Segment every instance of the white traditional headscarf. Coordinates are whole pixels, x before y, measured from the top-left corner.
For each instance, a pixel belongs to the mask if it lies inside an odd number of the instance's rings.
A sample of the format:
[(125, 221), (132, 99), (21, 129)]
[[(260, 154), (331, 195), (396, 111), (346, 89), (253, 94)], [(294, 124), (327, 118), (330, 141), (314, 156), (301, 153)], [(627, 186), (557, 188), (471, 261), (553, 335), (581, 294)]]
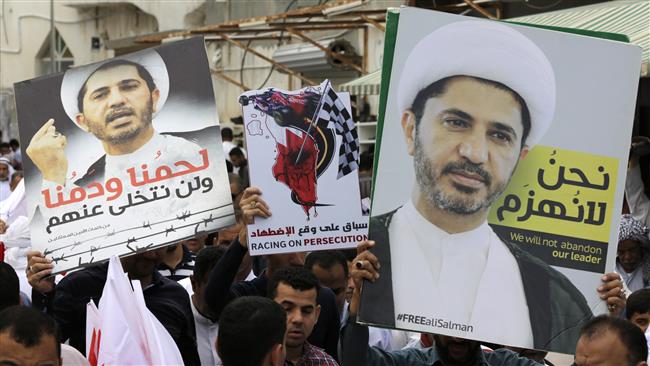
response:
[(154, 116), (161, 110), (167, 99), (169, 92), (169, 75), (164, 61), (155, 49), (149, 49), (141, 51), (92, 64), (78, 67), (68, 70), (64, 75), (61, 88), (61, 100), (64, 110), (71, 120), (78, 126), (75, 116), (79, 113), (77, 98), (79, 92), (86, 81), (92, 73), (105, 63), (118, 59), (130, 61), (142, 65), (150, 74), (156, 86), (160, 93), (157, 103), (155, 107)]
[(12, 176), (14, 172), (14, 169), (9, 159), (4, 157), (0, 157), (0, 164), (7, 165), (8, 167), (8, 173), (7, 180), (10, 181)]
[(644, 224), (636, 219), (630, 214), (623, 214), (621, 219), (618, 238), (619, 242), (626, 240), (633, 240), (639, 242), (641, 247), (642, 253), (641, 267), (644, 284), (650, 283), (650, 241), (648, 237), (648, 231)]
[(541, 49), (528, 38), (511, 27), (495, 21), (479, 20), (467, 20), (444, 25), (426, 36), (416, 44), (406, 60), (398, 85), (398, 101), (401, 112), (410, 108), (417, 94), (432, 83), (447, 77), (456, 76), (465, 76), (476, 77), (501, 83), (513, 90), (525, 101), (531, 115), (531, 128), (525, 142), (531, 148), (543, 137), (552, 121), (556, 103), (556, 94), (555, 75), (551, 64)]
[(0, 156), (0, 164), (6, 165), (8, 168), (8, 175), (6, 180), (0, 180), (0, 203), (9, 198), (11, 194), (10, 184), (11, 182), (11, 176), (13, 175), (14, 171), (10, 161), (6, 158)]

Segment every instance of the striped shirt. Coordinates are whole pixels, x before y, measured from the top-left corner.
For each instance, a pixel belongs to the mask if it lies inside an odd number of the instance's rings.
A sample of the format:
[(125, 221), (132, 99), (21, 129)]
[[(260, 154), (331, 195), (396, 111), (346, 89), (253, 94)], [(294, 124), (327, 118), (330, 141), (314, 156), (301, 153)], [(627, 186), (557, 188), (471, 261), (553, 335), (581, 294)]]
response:
[(182, 245), (183, 251), (183, 256), (182, 260), (178, 263), (176, 267), (172, 269), (163, 263), (159, 264), (158, 268), (158, 272), (163, 276), (174, 281), (178, 281), (188, 277), (193, 274), (195, 264), (196, 254), (189, 251), (185, 245)]

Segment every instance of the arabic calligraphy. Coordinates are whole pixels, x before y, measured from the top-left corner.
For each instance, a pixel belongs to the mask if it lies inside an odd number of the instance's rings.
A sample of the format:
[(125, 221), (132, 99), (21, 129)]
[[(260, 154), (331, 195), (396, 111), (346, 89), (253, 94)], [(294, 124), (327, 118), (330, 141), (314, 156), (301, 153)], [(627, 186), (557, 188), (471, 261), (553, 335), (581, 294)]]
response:
[[(139, 190), (134, 193), (127, 193), (127, 204), (116, 206), (112, 205), (108, 207), (108, 211), (111, 215), (116, 216), (122, 215), (128, 208), (137, 206), (160, 200), (166, 199), (172, 196), (172, 190), (163, 185), (158, 186), (149, 187), (149, 194), (145, 194)], [(104, 213), (101, 205), (94, 205), (90, 211), (87, 204), (83, 204), (82, 209), (83, 213), (74, 210), (69, 212), (64, 213), (61, 217), (57, 216), (50, 217), (46, 229), (47, 233), (51, 234), (53, 227), (73, 222), (100, 215)], [(213, 189), (214, 183), (210, 177), (203, 177), (197, 176), (186, 182), (181, 180), (181, 186), (174, 191), (176, 197), (180, 199), (188, 198), (193, 192), (198, 191), (202, 193), (207, 193)]]
[[(270, 228), (266, 229), (259, 229), (250, 232), (251, 239), (252, 238), (283, 235), (290, 236), (294, 235), (296, 231), (294, 226), (286, 226), (286, 227), (275, 229)], [(298, 236), (301, 237), (308, 234), (315, 235), (320, 232), (338, 231), (342, 228), (338, 225), (333, 223), (323, 226), (312, 226), (306, 225), (298, 230)], [(368, 225), (367, 223), (348, 222), (343, 226), (342, 231), (347, 233), (353, 230), (360, 230), (367, 229)]]
[[(55, 187), (56, 194), (52, 193), (50, 188), (41, 191), (44, 201), (46, 207), (51, 209), (65, 205), (82, 202), (85, 200), (106, 196), (106, 201), (109, 202), (119, 198), (124, 192), (123, 182), (117, 178), (109, 178), (103, 185), (97, 182), (92, 183), (85, 187), (75, 187), (70, 190), (68, 199), (64, 198), (64, 188), (61, 184)], [(198, 151), (202, 161), (201, 165), (196, 166), (185, 160), (181, 160), (174, 163), (174, 167), (181, 168), (174, 171), (171, 166), (162, 165), (157, 168), (153, 174), (149, 173), (147, 164), (142, 164), (140, 171), (133, 167), (126, 170), (129, 176), (129, 182), (132, 187), (139, 187), (152, 184), (202, 171), (208, 168), (210, 164), (208, 157), (208, 151), (205, 149)], [(186, 197), (196, 190), (198, 185), (205, 187), (210, 183), (197, 181), (197, 185), (190, 188), (189, 192), (184, 195)], [(139, 172), (143, 179), (138, 179)], [(183, 196), (177, 193), (180, 198), (184, 198)]]
[[(600, 165), (589, 175), (582, 169), (559, 165), (555, 158), (550, 158), (548, 163), (557, 169), (539, 168), (536, 175), (536, 181), (540, 188), (528, 190), (526, 199), (522, 199), (518, 194), (510, 194), (506, 195), (501, 206), (497, 208), (496, 215), (499, 221), (505, 220), (508, 212), (516, 214), (516, 221), (521, 222), (526, 221), (533, 216), (548, 218), (597, 226), (603, 225), (606, 219), (608, 206), (607, 202), (590, 199), (583, 200), (580, 196), (597, 191), (607, 192), (610, 188), (611, 178), (604, 166)], [(575, 192), (569, 200), (566, 194), (562, 195), (560, 199), (548, 199), (548, 192), (557, 191), (561, 188)], [(599, 175), (598, 181), (590, 180), (587, 176)], [(556, 174), (552, 174), (552, 170), (556, 170)], [(556, 179), (548, 178), (555, 175)]]

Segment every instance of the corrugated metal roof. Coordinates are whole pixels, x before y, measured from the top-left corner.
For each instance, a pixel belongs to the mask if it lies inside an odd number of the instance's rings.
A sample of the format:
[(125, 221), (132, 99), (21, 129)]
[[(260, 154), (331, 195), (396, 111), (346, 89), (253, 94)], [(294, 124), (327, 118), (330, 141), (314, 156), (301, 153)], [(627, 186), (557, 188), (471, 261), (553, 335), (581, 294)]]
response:
[[(650, 67), (650, 0), (617, 0), (573, 8), (527, 16), (507, 19), (508, 21), (558, 27), (581, 29), (593, 31), (623, 34), (627, 36), (632, 44), (639, 45), (643, 50), (643, 59), (642, 76), (648, 76)], [(340, 91), (346, 91), (352, 94), (367, 95), (379, 94), (381, 81), (381, 69), (374, 72), (339, 86)]]
[(339, 90), (348, 92), (354, 95), (379, 95), (380, 91), (381, 83), (381, 69), (378, 70), (357, 79), (351, 81), (347, 83), (340, 85)]
[(508, 19), (508, 21), (513, 21), (540, 25), (580, 29), (603, 32), (623, 34), (627, 36), (632, 44), (639, 45), (643, 50), (643, 74), (648, 76), (648, 64), (650, 64), (650, 0), (620, 0), (605, 2), (591, 5), (555, 11), (546, 13)]

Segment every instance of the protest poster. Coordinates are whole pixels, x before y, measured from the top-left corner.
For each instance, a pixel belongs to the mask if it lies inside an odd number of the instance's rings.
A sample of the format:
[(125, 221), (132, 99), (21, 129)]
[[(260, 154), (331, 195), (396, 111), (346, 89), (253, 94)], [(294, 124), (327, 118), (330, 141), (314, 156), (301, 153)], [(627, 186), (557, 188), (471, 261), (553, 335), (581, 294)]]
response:
[(641, 60), (641, 49), (629, 44), (568, 33), (403, 7), (398, 14), (389, 12), (382, 87), (385, 112), (378, 125), (379, 155), (376, 167), (369, 237), (377, 243), (372, 250), (381, 263), (379, 280), (364, 283), (358, 320), (367, 324), (460, 337), (526, 348), (573, 353), (581, 326), (594, 315), (608, 311), (596, 290), (603, 274), (614, 268), (619, 220)]
[(359, 143), (355, 124), (351, 117), (349, 97), (347, 93), (335, 93), (330, 82), (326, 80), (321, 85), (309, 87), (296, 91), (287, 91), (271, 88), (246, 92), (239, 98), (242, 105), (248, 151), (251, 185), (262, 189), (264, 199), (275, 214), (266, 219), (256, 218), (255, 223), (248, 226), (248, 241), (251, 255), (350, 248), (355, 247), (358, 242), (367, 238), (368, 217), (363, 215), (358, 181)]
[(234, 224), (234, 215), (220, 136), (218, 118), (203, 39), (194, 38), (168, 44), (15, 84), (21, 144), (26, 147), (24, 161), (28, 210), (32, 213), (31, 238), (33, 247), (52, 259), (57, 273), (89, 265), (116, 255), (127, 255), (144, 251)]

